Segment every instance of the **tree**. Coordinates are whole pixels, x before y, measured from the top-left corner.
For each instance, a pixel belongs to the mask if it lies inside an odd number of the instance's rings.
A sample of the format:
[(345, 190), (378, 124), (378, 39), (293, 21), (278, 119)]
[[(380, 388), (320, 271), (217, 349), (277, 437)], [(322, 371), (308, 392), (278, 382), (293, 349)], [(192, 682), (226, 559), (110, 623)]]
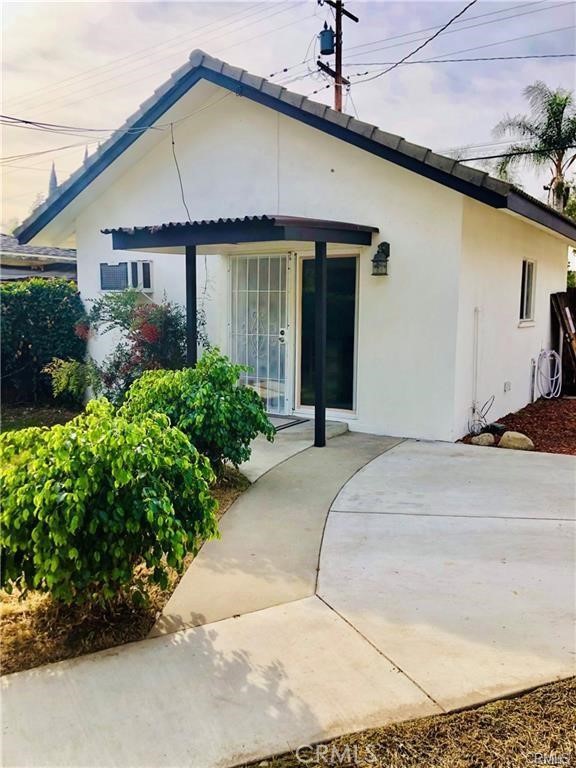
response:
[(549, 201), (558, 210), (562, 212), (567, 204), (571, 186), (566, 182), (566, 174), (576, 159), (576, 110), (573, 92), (560, 88), (553, 90), (540, 80), (525, 88), (524, 94), (530, 106), (530, 115), (507, 116), (493, 129), (496, 137), (510, 136), (520, 141), (509, 147), (507, 153), (498, 163), (497, 171), (502, 177), (512, 169), (523, 164), (535, 168), (548, 167), (551, 174), (550, 182), (545, 188), (549, 193)]
[(576, 222), (576, 192), (572, 191), (565, 206), (564, 210), (564, 214), (570, 218), (574, 219)]

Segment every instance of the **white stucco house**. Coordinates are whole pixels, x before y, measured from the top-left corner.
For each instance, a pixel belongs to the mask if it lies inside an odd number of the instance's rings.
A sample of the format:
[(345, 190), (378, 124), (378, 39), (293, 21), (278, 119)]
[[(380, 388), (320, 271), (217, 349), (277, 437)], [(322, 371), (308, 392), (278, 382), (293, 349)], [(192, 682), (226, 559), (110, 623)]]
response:
[[(194, 292), (207, 311), (209, 339), (235, 360), (252, 366), (248, 379), (261, 392), (271, 413), (309, 415), (321, 391), (329, 417), (347, 421), (351, 430), (452, 441), (466, 433), (475, 409), (494, 395), (491, 420), (525, 405), (532, 396), (533, 361), (550, 343), (550, 293), (565, 290), (568, 245), (576, 242), (576, 224), (515, 187), (243, 71), (197, 51), (91, 158), (24, 222), (17, 233), (21, 243), (76, 247), (79, 289), (86, 300), (118, 286), (136, 284), (151, 301), (165, 297), (194, 308)], [(318, 381), (316, 341), (325, 347), (325, 380)], [(107, 354), (106, 336), (92, 341), (95, 356)], [(373, 256), (388, 258), (387, 271)]]

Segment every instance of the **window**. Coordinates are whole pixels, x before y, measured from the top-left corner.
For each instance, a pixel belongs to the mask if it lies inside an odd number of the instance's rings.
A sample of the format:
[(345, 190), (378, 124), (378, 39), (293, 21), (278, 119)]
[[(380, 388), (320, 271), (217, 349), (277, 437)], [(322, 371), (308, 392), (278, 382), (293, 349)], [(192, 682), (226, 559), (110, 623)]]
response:
[(121, 262), (115, 265), (106, 263), (100, 263), (100, 270), (101, 290), (112, 291), (119, 290), (123, 290), (129, 287), (135, 288), (147, 292), (152, 292), (151, 266), (150, 262), (142, 261), (144, 262), (135, 261), (133, 262)]
[(528, 321), (534, 319), (534, 298), (535, 276), (535, 262), (528, 260), (523, 260), (522, 265), (521, 293), (520, 306), (520, 321)]
[(125, 290), (128, 286), (128, 262), (122, 262), (115, 265), (104, 263), (100, 263), (100, 268), (101, 290)]

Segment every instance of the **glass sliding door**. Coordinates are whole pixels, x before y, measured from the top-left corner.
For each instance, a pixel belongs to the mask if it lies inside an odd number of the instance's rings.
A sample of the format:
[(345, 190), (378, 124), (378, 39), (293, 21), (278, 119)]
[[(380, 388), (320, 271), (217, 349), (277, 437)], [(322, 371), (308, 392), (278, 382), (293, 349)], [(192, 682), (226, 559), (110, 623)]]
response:
[[(343, 410), (354, 410), (354, 389), (357, 257), (335, 257), (327, 259), (327, 341), (326, 364), (326, 404), (328, 408)], [(300, 328), (300, 404), (304, 406), (314, 405), (314, 381), (315, 347), (314, 328), (315, 322), (314, 259), (303, 259), (302, 264)]]
[(250, 367), (250, 371), (243, 375), (243, 381), (254, 388), (264, 400), (268, 413), (286, 414), (288, 408), (286, 387), (287, 285), (288, 257), (284, 255), (259, 256), (231, 256), (231, 358), (236, 362)]

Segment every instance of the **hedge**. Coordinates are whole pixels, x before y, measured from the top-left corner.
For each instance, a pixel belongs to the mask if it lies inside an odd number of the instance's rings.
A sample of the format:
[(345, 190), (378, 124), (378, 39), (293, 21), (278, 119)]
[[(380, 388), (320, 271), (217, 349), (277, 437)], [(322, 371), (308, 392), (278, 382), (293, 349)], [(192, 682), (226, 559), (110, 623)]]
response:
[(55, 358), (83, 360), (86, 350), (86, 339), (76, 332), (76, 325), (86, 321), (86, 314), (76, 287), (73, 283), (62, 279), (51, 279), (33, 278), (28, 280), (0, 285), (2, 336), (1, 358), (2, 374), (2, 396), (12, 401), (28, 403), (51, 398), (51, 383), (49, 375), (43, 372), (44, 367)]

